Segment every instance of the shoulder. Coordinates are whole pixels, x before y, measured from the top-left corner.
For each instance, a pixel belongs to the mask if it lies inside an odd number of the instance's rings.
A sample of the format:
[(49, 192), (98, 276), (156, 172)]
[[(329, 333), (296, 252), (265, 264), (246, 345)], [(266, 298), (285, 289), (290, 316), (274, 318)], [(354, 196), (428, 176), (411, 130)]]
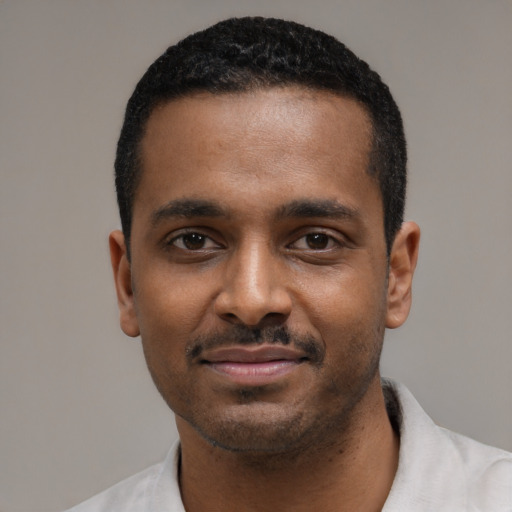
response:
[(399, 467), (384, 511), (404, 510), (448, 512), (472, 511), (512, 512), (512, 454), (503, 450), (485, 445), (469, 438), (436, 425), (423, 410), (405, 386), (385, 380), (383, 386), (388, 405), (388, 413), (392, 422), (400, 432), (400, 441)]
[(97, 495), (70, 509), (67, 512), (184, 512), (181, 500), (178, 479), (178, 463), (180, 455), (179, 442), (176, 442), (171, 449), (163, 462), (152, 466), (126, 479)]
[(148, 495), (153, 482), (158, 478), (162, 468), (162, 464), (157, 464), (126, 479), (118, 483), (112, 487), (70, 509), (65, 512), (112, 512), (116, 511), (131, 512), (138, 512), (145, 509)]
[(465, 436), (455, 433), (443, 428), (438, 427), (441, 434), (449, 439), (460, 462), (459, 467), (464, 469), (464, 477), (467, 482), (468, 494), (468, 500), (475, 510), (512, 511), (512, 453), (480, 443)]

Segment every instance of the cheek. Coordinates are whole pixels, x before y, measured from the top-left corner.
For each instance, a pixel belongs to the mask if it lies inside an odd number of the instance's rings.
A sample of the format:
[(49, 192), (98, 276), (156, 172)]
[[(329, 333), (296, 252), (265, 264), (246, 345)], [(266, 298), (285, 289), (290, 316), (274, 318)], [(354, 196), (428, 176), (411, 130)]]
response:
[(151, 342), (163, 337), (167, 339), (176, 337), (187, 338), (193, 334), (204, 320), (211, 305), (211, 292), (203, 280), (199, 282), (191, 281), (176, 273), (155, 271), (150, 275), (146, 274), (143, 279), (138, 280), (135, 290), (135, 300), (137, 317), (139, 322), (142, 338), (149, 337)]
[(168, 275), (159, 274), (155, 272), (152, 276), (147, 273), (143, 279), (138, 280), (135, 293), (136, 311), (139, 324), (144, 354), (149, 371), (156, 386), (168, 404), (174, 408), (178, 399), (186, 401), (189, 387), (187, 370), (188, 366), (186, 355), (186, 348), (188, 340), (195, 335), (204, 313), (204, 304), (197, 292), (197, 287), (184, 286), (177, 280)]
[(375, 272), (359, 273), (346, 270), (342, 273), (330, 275), (328, 279), (323, 279), (320, 287), (305, 283), (303, 288), (307, 303), (302, 306), (307, 309), (308, 320), (320, 336), (325, 346), (327, 356), (340, 361), (344, 364), (351, 359), (355, 361), (367, 357), (379, 347), (382, 341), (384, 329), (386, 298), (385, 278), (380, 275), (378, 279)]
[(338, 269), (327, 269), (324, 274), (315, 276), (311, 279), (301, 279), (298, 294), (303, 306), (314, 321), (339, 329), (341, 326), (353, 323), (365, 323), (381, 316), (381, 309), (385, 303), (386, 285), (385, 275), (382, 271), (380, 276), (373, 268), (362, 269), (355, 267), (346, 267)]

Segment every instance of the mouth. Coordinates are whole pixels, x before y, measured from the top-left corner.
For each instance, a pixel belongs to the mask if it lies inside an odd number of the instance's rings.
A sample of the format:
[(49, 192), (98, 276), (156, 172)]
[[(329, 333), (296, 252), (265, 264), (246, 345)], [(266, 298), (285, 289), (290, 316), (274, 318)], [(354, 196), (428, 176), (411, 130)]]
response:
[(277, 346), (259, 346), (255, 347), (245, 346), (243, 347), (226, 347), (207, 351), (203, 356), (200, 362), (216, 373), (240, 385), (262, 385), (270, 383), (292, 372), (299, 366), (308, 359), (304, 353), (291, 347)]

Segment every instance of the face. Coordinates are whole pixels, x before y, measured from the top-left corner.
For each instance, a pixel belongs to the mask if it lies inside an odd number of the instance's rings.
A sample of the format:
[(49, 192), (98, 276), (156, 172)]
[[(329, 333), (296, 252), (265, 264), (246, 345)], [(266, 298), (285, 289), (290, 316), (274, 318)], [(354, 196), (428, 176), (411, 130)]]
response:
[[(282, 451), (325, 435), (348, 422), (378, 383), (378, 365), (385, 324), (394, 327), (406, 319), (408, 305), (393, 253), (388, 270), (381, 197), (377, 183), (366, 172), (372, 129), (365, 111), (353, 101), (324, 92), (310, 92), (296, 87), (227, 95), (200, 94), (170, 102), (157, 108), (150, 117), (142, 146), (143, 171), (134, 202), (130, 263), (126, 256), (121, 232), (111, 234), (112, 257), (124, 332), (134, 337), (140, 333), (148, 367), (161, 394), (177, 415), (179, 430), (193, 429), (215, 445), (234, 450)], [(403, 289), (398, 300), (396, 294), (397, 282)]]

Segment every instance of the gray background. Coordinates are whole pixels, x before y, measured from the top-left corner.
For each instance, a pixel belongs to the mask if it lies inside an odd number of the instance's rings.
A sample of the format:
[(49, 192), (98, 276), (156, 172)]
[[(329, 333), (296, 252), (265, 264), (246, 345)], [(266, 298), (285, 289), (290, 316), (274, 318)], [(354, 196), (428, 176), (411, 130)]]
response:
[(412, 313), (407, 325), (387, 336), (382, 372), (406, 383), (437, 422), (483, 441), (512, 451), (512, 390), (510, 319), (512, 311), (512, 102), (512, 3), (507, 0), (369, 0), (265, 1), (5, 0), (0, 2), (0, 165), (1, 271), (0, 436), (0, 509), (4, 512), (53, 510), (69, 506), (162, 458), (175, 434), (173, 419), (146, 373), (139, 342), (124, 337), (119, 329), (107, 249), (107, 233), (118, 226), (112, 179), (113, 154), (126, 100), (143, 71), (170, 43), (217, 20), (233, 15), (262, 14), (295, 19), (336, 35), (381, 73), (402, 108), (410, 149), (410, 187), (408, 215), (422, 226), (423, 238)]

